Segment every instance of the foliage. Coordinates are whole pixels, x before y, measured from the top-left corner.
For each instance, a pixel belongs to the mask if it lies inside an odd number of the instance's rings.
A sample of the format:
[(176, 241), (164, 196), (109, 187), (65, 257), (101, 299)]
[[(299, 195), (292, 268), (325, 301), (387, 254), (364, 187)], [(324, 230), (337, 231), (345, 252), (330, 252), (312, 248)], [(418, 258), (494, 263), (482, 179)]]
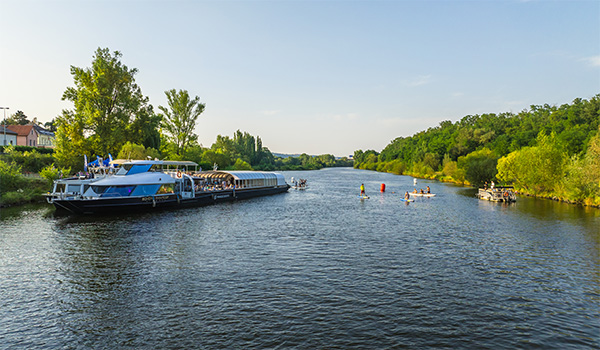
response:
[(48, 186), (52, 186), (54, 180), (58, 179), (61, 175), (67, 175), (67, 176), (71, 173), (71, 169), (69, 168), (64, 168), (60, 169), (54, 166), (56, 165), (52, 164), (40, 170), (39, 174), (41, 178), (45, 179)]
[(20, 110), (18, 110), (18, 111), (6, 119), (6, 124), (9, 125), (26, 125), (30, 123), (32, 123), (31, 122), (25, 114)]
[(8, 146), (0, 146), (0, 152), (7, 153), (8, 153), (12, 151), (22, 152), (31, 151), (35, 151), (42, 154), (50, 154), (50, 155), (54, 154), (55, 150), (52, 148), (41, 148), (30, 146), (10, 145), (6, 145)]
[(156, 125), (156, 120), (152, 118), (152, 106), (148, 104), (148, 98), (142, 95), (141, 90), (134, 80), (137, 69), (130, 69), (121, 63), (120, 59), (122, 54), (116, 50), (112, 55), (107, 48), (103, 49), (98, 48), (94, 55), (91, 68), (82, 68), (71, 66), (71, 72), (76, 87), (69, 87), (65, 90), (62, 99), (74, 102), (74, 110), (64, 111), (61, 117), (57, 118), (57, 130), (56, 134), (57, 162), (63, 166), (76, 166), (82, 163), (83, 154), (106, 156), (109, 153), (117, 153), (126, 141), (135, 141), (150, 142), (149, 139), (157, 138), (156, 132), (145, 129), (148, 124), (152, 130), (152, 121)]
[(73, 112), (64, 110), (62, 115), (57, 118), (58, 127), (55, 136), (55, 141), (56, 149), (55, 156), (57, 164), (62, 167), (69, 167), (77, 171), (83, 170), (84, 154), (92, 153), (90, 149), (88, 140), (84, 137), (84, 123), (82, 118), (76, 118)]
[(486, 148), (470, 153), (464, 157), (460, 157), (457, 163), (460, 168), (464, 170), (464, 179), (475, 186), (482, 186), (485, 182), (494, 180), (497, 173), (496, 165), (497, 167), (497, 157), (494, 152)]
[[(19, 167), (20, 171), (30, 173), (37, 173), (44, 167), (54, 162), (54, 158), (51, 153), (40, 153), (36, 148), (32, 147), (22, 148), (12, 146), (8, 146), (4, 148), (5, 153), (0, 157), (8, 163), (12, 163)], [(25, 151), (18, 151), (18, 149), (25, 149)]]
[(508, 155), (507, 158), (498, 164), (499, 178), (505, 182), (518, 184), (519, 188), (532, 194), (539, 195), (546, 195), (557, 192), (565, 174), (568, 157), (560, 141), (553, 132), (549, 137), (544, 131), (541, 131), (536, 140), (537, 146), (525, 147)]
[(165, 92), (168, 102), (168, 108), (161, 106), (157, 107), (163, 112), (162, 121), (162, 126), (167, 136), (169, 141), (175, 145), (175, 154), (179, 155), (183, 155), (190, 144), (197, 140), (197, 135), (193, 134), (197, 119), (204, 110), (206, 104), (200, 103), (200, 98), (197, 96), (191, 99), (188, 91), (171, 89)]
[(21, 188), (25, 183), (24, 179), (21, 174), (21, 167), (13, 162), (6, 162), (0, 159), (0, 182), (3, 186), (0, 186), (0, 190), (4, 193), (5, 192), (15, 191)]
[(231, 170), (253, 170), (250, 164), (243, 160), (239, 158), (235, 160), (235, 163), (231, 166)]
[(117, 159), (146, 160), (149, 156), (151, 159), (160, 158), (160, 154), (156, 149), (152, 148), (147, 148), (142, 145), (133, 143), (128, 141), (122, 147), (118, 154)]

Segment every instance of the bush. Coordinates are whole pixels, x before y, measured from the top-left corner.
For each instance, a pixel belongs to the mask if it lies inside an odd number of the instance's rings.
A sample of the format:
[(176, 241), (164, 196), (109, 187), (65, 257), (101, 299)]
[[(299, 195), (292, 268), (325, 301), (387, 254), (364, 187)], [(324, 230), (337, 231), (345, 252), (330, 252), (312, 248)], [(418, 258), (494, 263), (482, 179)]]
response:
[(8, 163), (4, 161), (0, 160), (0, 193), (4, 193), (17, 190), (22, 188), (26, 182), (24, 178), (21, 174), (21, 167), (13, 163)]

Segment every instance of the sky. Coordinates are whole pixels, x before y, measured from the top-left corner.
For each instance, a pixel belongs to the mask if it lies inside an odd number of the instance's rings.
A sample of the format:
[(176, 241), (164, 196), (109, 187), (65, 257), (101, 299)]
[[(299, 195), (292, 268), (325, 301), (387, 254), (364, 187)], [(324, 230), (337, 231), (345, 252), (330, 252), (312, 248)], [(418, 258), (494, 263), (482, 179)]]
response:
[(19, 110), (46, 123), (74, 105), (60, 98), (67, 87), (75, 86), (69, 67), (90, 67), (97, 47), (122, 52), (121, 63), (138, 71), (135, 80), (158, 113), (158, 106), (167, 106), (165, 90), (186, 90), (207, 106), (195, 129), (203, 146), (213, 145), (218, 134), (232, 137), (237, 129), (261, 138), (264, 146), (276, 153), (349, 156), (359, 149), (380, 151), (395, 138), (409, 136), (448, 120), (454, 122), (472, 114), (519, 112), (533, 105), (563, 105), (577, 98), (590, 99), (600, 92), (600, 1), (519, 1), (515, 0), (455, 1), (392, 1), (318, 0), (300, 1), (184, 1), (0, 0), (0, 106), (8, 107), (7, 116)]

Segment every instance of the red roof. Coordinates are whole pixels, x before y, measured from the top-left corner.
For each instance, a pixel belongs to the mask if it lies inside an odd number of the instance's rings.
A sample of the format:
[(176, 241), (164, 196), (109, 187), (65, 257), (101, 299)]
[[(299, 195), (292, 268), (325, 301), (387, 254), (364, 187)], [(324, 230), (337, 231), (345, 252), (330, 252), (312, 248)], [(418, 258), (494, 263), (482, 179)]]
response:
[(7, 125), (7, 129), (11, 130), (15, 132), (20, 136), (28, 136), (31, 132), (33, 125)]

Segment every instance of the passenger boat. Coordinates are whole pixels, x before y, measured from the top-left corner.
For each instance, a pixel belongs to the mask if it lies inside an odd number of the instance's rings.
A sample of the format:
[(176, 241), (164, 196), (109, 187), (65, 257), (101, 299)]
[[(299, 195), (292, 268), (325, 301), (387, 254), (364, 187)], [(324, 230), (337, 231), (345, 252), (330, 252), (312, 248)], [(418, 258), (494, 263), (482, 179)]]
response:
[(159, 208), (166, 208), (199, 206), (285, 192), (290, 188), (281, 174), (270, 172), (240, 171), (189, 171), (190, 167), (197, 167), (197, 163), (187, 162), (149, 160), (124, 162), (115, 174), (86, 181), (82, 179), (61, 179), (54, 182), (53, 191), (46, 195), (48, 201), (58, 209), (77, 214), (91, 214), (113, 212), (125, 212), (131, 210), (147, 210)]
[(480, 188), (476, 196), (482, 200), (486, 200), (496, 202), (505, 202), (509, 203), (512, 202), (516, 202), (516, 195), (512, 186), (499, 186), (501, 187), (496, 187), (488, 189), (486, 188)]

